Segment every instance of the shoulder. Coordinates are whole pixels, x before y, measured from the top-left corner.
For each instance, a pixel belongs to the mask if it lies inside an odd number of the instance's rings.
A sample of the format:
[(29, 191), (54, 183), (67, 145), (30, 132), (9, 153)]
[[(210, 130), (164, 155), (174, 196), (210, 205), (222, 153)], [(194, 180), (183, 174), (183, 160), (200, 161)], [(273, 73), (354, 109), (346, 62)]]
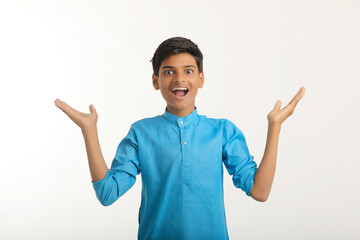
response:
[(156, 116), (143, 118), (132, 123), (130, 127), (130, 131), (139, 136), (150, 134), (154, 134), (157, 130), (162, 128), (167, 125), (167, 120), (165, 119), (163, 115), (158, 115)]
[(231, 121), (227, 119), (226, 119), (223, 133), (223, 137), (225, 142), (229, 142), (232, 139), (241, 139), (241, 140), (245, 139), (245, 137), (242, 131)]
[(132, 139), (132, 141), (136, 142), (146, 134), (152, 131), (153, 130), (155, 125), (159, 125), (159, 122), (161, 122), (163, 118), (162, 115), (158, 115), (158, 116), (143, 118), (144, 119), (140, 119), (132, 123), (128, 132), (127, 137), (128, 138)]
[(200, 119), (201, 122), (206, 124), (220, 126), (225, 124), (226, 119), (224, 118), (214, 118), (208, 117), (205, 115), (199, 115)]
[(224, 130), (230, 129), (234, 129), (237, 128), (235, 124), (226, 118), (210, 118), (205, 115), (199, 115), (202, 122), (205, 123), (206, 123), (215, 127), (219, 127), (223, 129)]
[(226, 118), (210, 118), (205, 115), (200, 115), (201, 121), (203, 126), (206, 126), (212, 129), (216, 129), (222, 136), (222, 142), (225, 143), (229, 142), (231, 139), (238, 138), (243, 139), (244, 135), (242, 131), (237, 127), (235, 123)]
[(163, 116), (161, 115), (156, 115), (158, 116), (144, 118), (136, 121), (135, 122), (131, 124), (131, 128), (138, 129), (136, 128), (141, 128), (153, 126), (162, 122), (163, 120)]

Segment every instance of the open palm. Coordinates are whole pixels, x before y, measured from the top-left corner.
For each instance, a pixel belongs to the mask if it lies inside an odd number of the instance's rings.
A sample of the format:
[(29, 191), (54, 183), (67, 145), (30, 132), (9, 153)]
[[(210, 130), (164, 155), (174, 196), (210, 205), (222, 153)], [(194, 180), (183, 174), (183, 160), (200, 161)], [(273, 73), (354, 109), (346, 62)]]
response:
[(280, 110), (281, 105), (281, 101), (279, 99), (276, 103), (274, 108), (267, 116), (268, 122), (271, 124), (277, 124), (281, 125), (285, 119), (292, 115), (297, 104), (304, 95), (305, 93), (305, 87), (301, 87), (300, 89), (287, 106)]
[(60, 109), (66, 114), (68, 115), (68, 117), (82, 129), (86, 128), (87, 127), (96, 126), (97, 121), (98, 119), (98, 115), (96, 111), (94, 106), (92, 104), (89, 106), (90, 114), (80, 112), (74, 109), (66, 103), (58, 99), (54, 100), (56, 106)]

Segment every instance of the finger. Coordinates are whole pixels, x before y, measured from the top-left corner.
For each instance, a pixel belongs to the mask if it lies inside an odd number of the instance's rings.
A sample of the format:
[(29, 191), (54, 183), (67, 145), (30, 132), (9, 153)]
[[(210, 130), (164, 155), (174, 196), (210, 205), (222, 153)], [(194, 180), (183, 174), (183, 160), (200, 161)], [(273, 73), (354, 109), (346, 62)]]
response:
[(275, 105), (273, 110), (280, 110), (281, 106), (281, 100), (277, 100), (277, 101)]
[(295, 96), (292, 99), (289, 103), (288, 105), (294, 105), (291, 107), (295, 108), (295, 107), (300, 100), (305, 94), (305, 87), (302, 86)]
[(66, 114), (70, 117), (71, 116), (73, 116), (75, 114), (81, 114), (80, 112), (74, 109), (65, 102), (58, 99), (56, 99), (55, 102), (56, 106), (60, 109)]
[(68, 112), (71, 107), (66, 103), (65, 102), (60, 100), (61, 99), (56, 99), (55, 102), (56, 106), (60, 109), (66, 113), (67, 112)]
[(92, 113), (96, 113), (96, 111), (95, 107), (91, 104), (89, 107), (90, 112)]
[(64, 106), (65, 106), (63, 101), (59, 100), (61, 99), (57, 99), (54, 101), (56, 106), (60, 109), (64, 111)]
[(292, 101), (294, 101), (298, 102), (305, 94), (305, 90), (306, 88), (302, 86), (295, 96), (293, 97)]
[(286, 112), (286, 115), (291, 115), (294, 111), (295, 108), (297, 104), (304, 95), (305, 93), (305, 87), (302, 86), (295, 96), (293, 98), (288, 104), (288, 105), (283, 108), (282, 111)]

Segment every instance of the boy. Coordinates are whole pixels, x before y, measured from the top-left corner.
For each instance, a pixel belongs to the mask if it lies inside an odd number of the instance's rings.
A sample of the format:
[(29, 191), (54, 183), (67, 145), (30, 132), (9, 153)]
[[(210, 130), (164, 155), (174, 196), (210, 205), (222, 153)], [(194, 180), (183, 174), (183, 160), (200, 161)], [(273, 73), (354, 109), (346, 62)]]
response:
[(306, 91), (303, 86), (289, 104), (280, 110), (281, 102), (278, 100), (273, 110), (267, 115), (268, 123), (268, 134), (264, 156), (258, 168), (249, 152), (243, 133), (229, 120), (208, 118), (204, 115), (198, 115), (195, 100), (198, 89), (204, 85), (204, 77), (202, 64), (203, 56), (198, 46), (188, 39), (180, 37), (173, 37), (161, 43), (155, 52), (152, 61), (154, 72), (152, 78), (154, 88), (160, 91), (167, 104), (164, 114), (140, 120), (132, 124), (127, 136), (120, 142), (109, 170), (103, 158), (99, 144), (96, 125), (98, 117), (94, 106), (90, 105), (90, 114), (80, 113), (59, 99), (55, 100), (55, 104), (69, 116), (81, 129), (84, 137), (94, 189), (101, 204), (107, 206), (113, 203), (134, 185), (137, 176), (141, 171), (142, 183), (142, 196), (138, 219), (139, 224), (138, 239), (229, 239), (227, 230), (223, 196), (223, 162), (232, 179), (235, 187), (240, 188), (257, 201), (266, 201), (270, 192), (275, 170), (278, 140), (281, 124), (293, 112), (296, 105)]

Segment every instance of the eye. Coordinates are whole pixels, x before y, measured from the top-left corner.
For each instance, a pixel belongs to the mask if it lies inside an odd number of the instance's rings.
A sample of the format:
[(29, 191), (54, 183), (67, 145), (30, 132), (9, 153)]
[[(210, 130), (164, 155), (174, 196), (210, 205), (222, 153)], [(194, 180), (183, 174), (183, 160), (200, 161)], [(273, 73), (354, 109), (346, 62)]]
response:
[(191, 69), (186, 69), (185, 73), (186, 72), (188, 74), (194, 73), (193, 72), (193, 70)]
[(167, 70), (164, 72), (166, 75), (170, 75), (173, 74), (173, 71), (171, 70)]

